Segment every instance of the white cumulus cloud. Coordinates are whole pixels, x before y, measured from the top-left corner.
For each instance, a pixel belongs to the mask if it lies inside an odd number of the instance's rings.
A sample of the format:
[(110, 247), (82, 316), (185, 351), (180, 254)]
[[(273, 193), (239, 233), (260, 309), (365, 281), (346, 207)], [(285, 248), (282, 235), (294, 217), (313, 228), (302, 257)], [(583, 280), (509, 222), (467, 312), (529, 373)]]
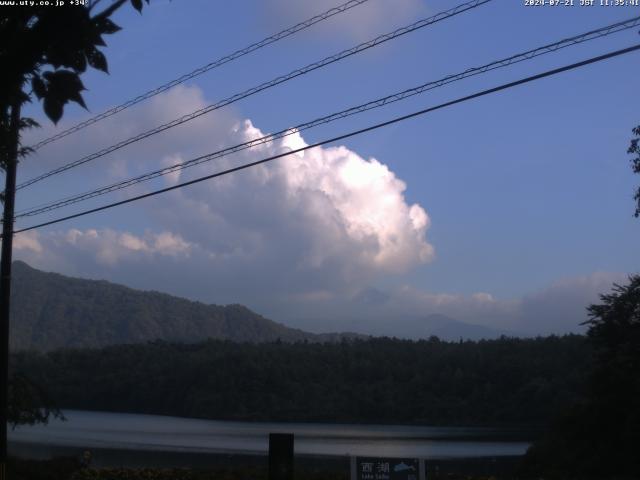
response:
[(35, 230), (31, 230), (18, 235), (14, 239), (13, 244), (13, 248), (14, 252), (30, 252), (33, 254), (41, 254), (43, 251), (43, 247), (39, 240), (39, 233)]
[[(66, 256), (69, 262), (74, 259), (86, 261), (87, 257), (93, 259), (98, 265), (113, 266), (121, 262), (136, 260), (142, 258), (150, 258), (160, 256), (179, 256), (188, 257), (193, 246), (179, 235), (167, 231), (159, 233), (147, 232), (140, 236), (127, 232), (120, 232), (109, 229), (89, 229), (85, 230), (71, 229), (65, 232), (53, 232), (46, 235), (47, 245), (54, 257)], [(21, 233), (15, 238), (20, 239)]]
[[(285, 298), (289, 295), (334, 295), (338, 292), (353, 293), (386, 274), (400, 274), (434, 259), (434, 248), (428, 240), (429, 217), (423, 206), (406, 201), (406, 184), (380, 159), (366, 158), (343, 145), (315, 148), (239, 172), (174, 191), (114, 211), (105, 226), (101, 217), (93, 225), (88, 216), (83, 226), (16, 237), (22, 257), (40, 267), (93, 277), (103, 277), (126, 283), (173, 292), (211, 302), (224, 303), (234, 301), (255, 306), (258, 298)], [(171, 165), (220, 148), (263, 136), (263, 132), (249, 120), (240, 121), (228, 112), (202, 117), (187, 128), (175, 128), (151, 142), (140, 142), (90, 166), (83, 167), (82, 181), (100, 184)], [(52, 147), (47, 161), (54, 166), (76, 157), (104, 138), (119, 139), (133, 132), (136, 125), (154, 125), (185, 110), (199, 109), (208, 104), (197, 87), (180, 87), (157, 97), (137, 110), (102, 122), (100, 132), (88, 129), (87, 135), (71, 136)], [(304, 136), (294, 131), (284, 138), (156, 180), (135, 186), (136, 194), (259, 159), (306, 146)], [(79, 188), (71, 179), (59, 187), (65, 191)]]

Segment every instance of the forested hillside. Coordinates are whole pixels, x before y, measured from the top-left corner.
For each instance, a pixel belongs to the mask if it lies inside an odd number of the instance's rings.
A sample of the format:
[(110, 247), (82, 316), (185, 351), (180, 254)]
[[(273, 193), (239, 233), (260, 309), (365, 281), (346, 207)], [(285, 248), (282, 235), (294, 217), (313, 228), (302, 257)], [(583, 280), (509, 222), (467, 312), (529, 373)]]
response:
[(503, 339), (477, 342), (405, 341), (384, 338), (328, 344), (300, 343), (240, 344), (218, 341), (187, 345), (160, 342), (95, 349), (55, 351), (47, 354), (21, 353), (12, 355), (12, 370), (25, 374), (48, 392), (61, 408), (68, 408), (172, 415), (216, 419), (393, 423), (518, 425), (525, 424), (543, 424), (559, 409), (581, 397), (585, 374), (589, 368), (590, 350), (583, 336), (566, 336), (531, 339)]
[(178, 342), (197, 342), (209, 338), (256, 342), (309, 340), (314, 341), (331, 340), (340, 337), (335, 335), (316, 335), (288, 327), (265, 318), (241, 305), (216, 306), (199, 303), (157, 292), (136, 290), (104, 281), (95, 281), (68, 277), (53, 273), (46, 273), (32, 268), (23, 262), (13, 262), (11, 345), (13, 350), (33, 349), (43, 351), (66, 347), (100, 347), (108, 345), (138, 343), (160, 339)]

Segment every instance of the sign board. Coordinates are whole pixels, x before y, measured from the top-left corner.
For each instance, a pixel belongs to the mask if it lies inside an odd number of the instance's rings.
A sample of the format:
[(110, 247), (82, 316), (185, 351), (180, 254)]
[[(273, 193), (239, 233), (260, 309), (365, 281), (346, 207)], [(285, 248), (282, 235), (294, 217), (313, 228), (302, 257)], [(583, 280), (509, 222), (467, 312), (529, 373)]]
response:
[(425, 480), (424, 460), (408, 458), (388, 458), (366, 457), (351, 457), (351, 480)]

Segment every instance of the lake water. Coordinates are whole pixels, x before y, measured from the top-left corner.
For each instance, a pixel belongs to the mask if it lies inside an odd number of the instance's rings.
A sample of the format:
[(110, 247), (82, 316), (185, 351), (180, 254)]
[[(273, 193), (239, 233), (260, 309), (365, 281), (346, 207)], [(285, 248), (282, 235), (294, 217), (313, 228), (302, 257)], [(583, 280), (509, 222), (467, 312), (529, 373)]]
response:
[(295, 437), (295, 453), (304, 455), (420, 457), (433, 459), (512, 456), (524, 454), (530, 442), (518, 439), (518, 432), (513, 430), (481, 428), (334, 424), (269, 423), (218, 421), (147, 415), (78, 411), (65, 411), (66, 422), (55, 420), (44, 426), (23, 426), (9, 432), (9, 445), (28, 444), (56, 447), (107, 448), (150, 451), (216, 453), (267, 454), (269, 433), (293, 433)]

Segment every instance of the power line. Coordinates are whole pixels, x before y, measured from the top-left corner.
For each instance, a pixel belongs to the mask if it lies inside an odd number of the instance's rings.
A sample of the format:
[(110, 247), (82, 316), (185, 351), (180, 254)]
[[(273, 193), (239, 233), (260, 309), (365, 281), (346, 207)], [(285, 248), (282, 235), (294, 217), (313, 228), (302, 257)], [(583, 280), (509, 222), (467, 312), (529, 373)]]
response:
[(59, 133), (45, 139), (29, 147), (35, 150), (81, 130), (91, 125), (116, 114), (130, 107), (155, 96), (211, 70), (221, 66), (308, 28), (316, 24), (364, 3), (370, 0), (350, 0), (345, 3), (324, 12), (252, 44), (220, 58), (138, 96), (75, 125)]
[(640, 43), (636, 45), (615, 51), (562, 67), (550, 70), (515, 81), (504, 84), (463, 97), (383, 122), (299, 148), (235, 167), (219, 172), (134, 197), (45, 222), (18, 230), (13, 233), (19, 233), (35, 229), (109, 209), (181, 188), (266, 163), (277, 159), (348, 138), (368, 132), (419, 116), (441, 109), (493, 93), (531, 82), (608, 59), (635, 51), (640, 50)]
[(16, 187), (18, 190), (24, 188), (40, 181), (101, 157), (134, 143), (194, 119), (257, 93), (346, 58), (393, 39), (478, 7), (493, 0), (472, 0), (430, 17), (418, 21), (412, 24), (379, 36), (371, 40), (323, 59), (259, 85), (183, 116), (94, 153), (21, 183)]
[(344, 110), (278, 132), (253, 139), (249, 141), (147, 173), (86, 192), (67, 197), (19, 212), (15, 218), (33, 216), (61, 208), (125, 188), (231, 154), (285, 137), (295, 132), (306, 130), (324, 124), (387, 105), (463, 79), (527, 60), (571, 46), (587, 42), (640, 25), (640, 15), (633, 18), (619, 22), (594, 30), (571, 37), (477, 67), (433, 81)]

